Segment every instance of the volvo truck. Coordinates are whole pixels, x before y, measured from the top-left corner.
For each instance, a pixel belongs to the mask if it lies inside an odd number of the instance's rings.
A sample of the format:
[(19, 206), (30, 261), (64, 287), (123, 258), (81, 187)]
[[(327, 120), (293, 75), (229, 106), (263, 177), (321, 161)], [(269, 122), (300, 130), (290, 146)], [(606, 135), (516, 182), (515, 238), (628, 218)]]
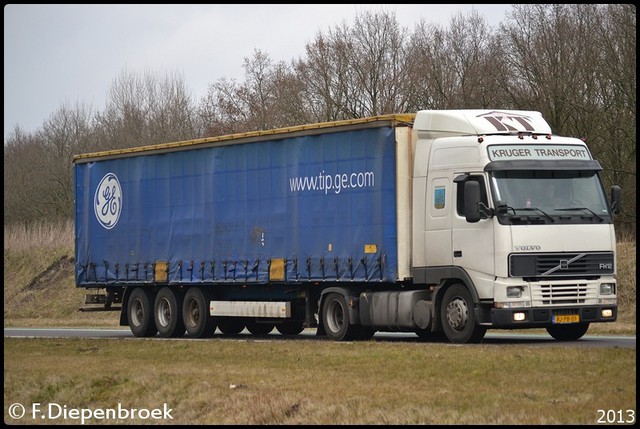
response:
[(218, 331), (223, 335), (266, 335), (276, 330), (283, 335), (297, 335), (307, 328), (336, 341), (371, 339), (376, 332), (413, 332), (423, 339), (443, 338), (454, 343), (480, 343), (488, 329), (543, 328), (557, 340), (578, 340), (593, 323), (615, 322), (617, 316), (615, 236), (613, 216), (620, 211), (620, 187), (614, 186), (606, 193), (600, 175), (602, 168), (582, 139), (555, 135), (539, 112), (508, 110), (424, 110), (411, 114), (398, 114), (313, 124), (78, 155), (74, 157), (75, 195), (75, 285), (86, 290), (85, 309), (120, 311), (120, 323), (139, 337), (209, 337)]

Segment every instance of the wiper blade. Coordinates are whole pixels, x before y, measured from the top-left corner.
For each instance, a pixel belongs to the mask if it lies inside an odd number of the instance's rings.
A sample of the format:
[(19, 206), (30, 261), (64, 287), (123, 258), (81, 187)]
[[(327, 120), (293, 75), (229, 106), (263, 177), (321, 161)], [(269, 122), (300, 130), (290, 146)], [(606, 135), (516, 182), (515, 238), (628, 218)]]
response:
[(590, 209), (586, 207), (574, 207), (570, 208), (559, 208), (554, 210), (559, 211), (574, 211), (579, 210), (586, 211), (590, 213), (597, 219), (601, 222), (605, 220), (604, 219)]
[(554, 223), (555, 221), (552, 217), (545, 212), (539, 208), (531, 207), (527, 207), (525, 208), (516, 208), (513, 210), (531, 211), (536, 212), (541, 214), (548, 219), (549, 219), (550, 222)]

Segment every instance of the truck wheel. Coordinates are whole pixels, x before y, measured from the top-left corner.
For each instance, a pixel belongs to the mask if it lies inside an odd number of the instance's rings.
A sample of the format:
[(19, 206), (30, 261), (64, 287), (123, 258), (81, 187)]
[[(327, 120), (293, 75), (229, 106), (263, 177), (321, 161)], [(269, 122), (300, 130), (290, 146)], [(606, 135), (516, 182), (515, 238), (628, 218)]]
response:
[(346, 300), (341, 294), (335, 293), (329, 293), (325, 299), (323, 307), (323, 323), (325, 331), (328, 337), (337, 341), (351, 341), (357, 336), (360, 326), (350, 324), (348, 308)]
[(154, 312), (154, 320), (159, 333), (163, 338), (184, 336), (185, 331), (185, 327), (182, 314), (182, 294), (178, 291), (174, 291), (168, 287), (162, 287), (155, 297)]
[(212, 336), (216, 329), (216, 324), (214, 318), (209, 315), (209, 304), (202, 290), (198, 287), (190, 287), (187, 291), (184, 297), (182, 314), (185, 327), (188, 336), (195, 338), (207, 338)]
[(276, 326), (277, 331), (282, 335), (291, 336), (300, 334), (304, 329), (303, 323), (298, 321), (289, 321), (285, 322), (279, 323)]
[(158, 331), (154, 320), (153, 309), (153, 304), (155, 296), (153, 290), (136, 287), (132, 291), (127, 304), (127, 311), (129, 326), (133, 334), (137, 337), (150, 337), (155, 335)]
[(217, 322), (218, 328), (225, 335), (236, 335), (244, 330), (245, 326), (241, 318), (234, 317), (219, 317)]
[(272, 332), (275, 326), (273, 323), (258, 322), (253, 319), (247, 319), (245, 322), (245, 326), (250, 333), (254, 335), (266, 335)]
[(563, 325), (559, 325), (551, 326), (546, 328), (547, 331), (554, 339), (564, 341), (570, 341), (577, 340), (586, 334), (589, 327), (589, 323), (582, 323), (580, 324)]
[(448, 288), (443, 297), (441, 311), (441, 319), (443, 330), (447, 338), (453, 343), (478, 343), (483, 339), (486, 332), (486, 328), (477, 324), (473, 300), (471, 295), (467, 288), (459, 284), (455, 284)]

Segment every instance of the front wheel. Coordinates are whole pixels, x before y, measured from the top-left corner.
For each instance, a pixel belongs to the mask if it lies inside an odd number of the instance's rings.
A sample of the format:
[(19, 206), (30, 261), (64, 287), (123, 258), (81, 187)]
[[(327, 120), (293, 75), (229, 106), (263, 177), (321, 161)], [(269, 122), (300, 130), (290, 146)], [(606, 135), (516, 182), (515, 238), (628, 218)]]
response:
[(572, 341), (577, 340), (586, 334), (589, 327), (589, 323), (582, 323), (580, 324), (561, 325), (557, 325), (551, 326), (546, 328), (547, 331), (554, 339), (562, 341)]
[(483, 339), (486, 332), (486, 328), (477, 324), (473, 300), (471, 294), (467, 288), (459, 284), (455, 284), (448, 288), (443, 297), (441, 308), (441, 321), (444, 333), (451, 343), (479, 343)]

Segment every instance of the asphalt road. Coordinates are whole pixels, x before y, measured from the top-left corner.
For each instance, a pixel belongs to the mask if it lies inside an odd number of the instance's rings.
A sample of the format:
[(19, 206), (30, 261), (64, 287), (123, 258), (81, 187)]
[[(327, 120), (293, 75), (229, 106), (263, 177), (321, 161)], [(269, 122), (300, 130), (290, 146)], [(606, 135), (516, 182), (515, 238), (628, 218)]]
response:
[[(569, 346), (592, 347), (609, 347), (636, 348), (636, 336), (601, 336), (587, 335), (576, 341), (560, 342), (545, 334), (535, 334), (489, 331), (485, 336), (482, 344), (502, 345), (515, 344), (521, 344), (541, 346), (556, 346), (561, 344)], [(18, 328), (4, 327), (4, 338), (83, 338), (106, 339), (123, 338), (136, 339), (128, 328), (115, 329), (59, 328)], [(248, 340), (273, 341), (293, 341), (302, 339), (307, 340), (328, 341), (326, 337), (317, 337), (314, 329), (307, 329), (297, 336), (283, 336), (275, 331), (269, 335), (256, 336), (249, 334), (246, 330), (237, 335), (228, 336), (216, 332), (212, 339), (218, 339), (248, 341)], [(415, 334), (398, 332), (377, 332), (374, 337), (374, 341), (399, 341), (404, 342), (429, 343), (419, 339)], [(170, 339), (176, 341), (206, 341), (211, 339), (198, 340), (183, 337)], [(157, 340), (169, 340), (157, 336)]]

